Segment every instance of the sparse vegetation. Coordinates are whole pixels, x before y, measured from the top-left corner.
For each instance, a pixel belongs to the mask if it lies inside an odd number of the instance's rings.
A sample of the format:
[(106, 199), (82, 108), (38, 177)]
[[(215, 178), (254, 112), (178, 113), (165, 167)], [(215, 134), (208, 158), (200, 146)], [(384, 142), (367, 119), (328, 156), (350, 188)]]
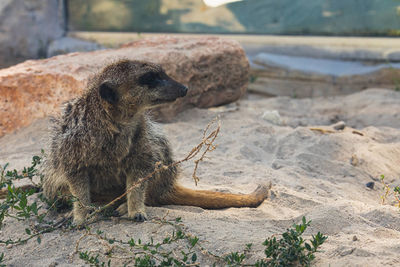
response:
[[(123, 258), (125, 263), (132, 263), (136, 266), (200, 266), (198, 255), (200, 254), (206, 257), (217, 266), (223, 265), (232, 266), (292, 266), (299, 265), (308, 267), (315, 257), (314, 253), (318, 251), (319, 246), (323, 244), (327, 237), (318, 232), (308, 244), (301, 236), (310, 224), (303, 216), (301, 224), (297, 225), (283, 233), (281, 240), (274, 237), (269, 238), (264, 241), (265, 251), (265, 257), (254, 262), (248, 262), (248, 256), (251, 252), (252, 244), (247, 244), (242, 252), (230, 252), (223, 255), (217, 255), (210, 252), (202, 246), (198, 237), (184, 231), (181, 218), (177, 218), (173, 221), (169, 221), (164, 218), (152, 220), (155, 223), (172, 226), (174, 230), (159, 242), (155, 242), (151, 237), (149, 242), (133, 239), (121, 240), (109, 236), (101, 230), (94, 231), (86, 225), (86, 231), (76, 242), (76, 253), (82, 261), (93, 266), (113, 266), (113, 259), (122, 259), (113, 255), (113, 250), (118, 248), (126, 254)], [(41, 234), (59, 229), (63, 226), (68, 230), (76, 230), (69, 222), (56, 223), (44, 220), (48, 213), (43, 206), (45, 200), (41, 199), (41, 204), (37, 201), (31, 201), (27, 199), (35, 193), (35, 189), (30, 189), (26, 191), (16, 188), (12, 185), (11, 181), (23, 175), (15, 170), (4, 175), (6, 165), (2, 170), (2, 186), (7, 185), (8, 194), (1, 206), (1, 223), (6, 216), (21, 221), (34, 218), (41, 226), (28, 226), (25, 230), (26, 238), (0, 240), (4, 244), (22, 244), (35, 237), (37, 242), (41, 244)], [(108, 246), (104, 254), (91, 252), (87, 248), (83, 250), (79, 246), (86, 237), (93, 237), (101, 242), (104, 246)], [(34, 157), (32, 164), (29, 168), (35, 175), (39, 175), (35, 166), (41, 162)], [(3, 264), (5, 256), (3, 252), (0, 256), (0, 267), (5, 265)]]
[(384, 192), (382, 196), (381, 194), (381, 198), (382, 204), (385, 204), (389, 197), (392, 197), (392, 199), (395, 203), (395, 207), (396, 206), (400, 208), (400, 186), (396, 186), (392, 188), (385, 180), (385, 176), (383, 175), (381, 175), (380, 180), (382, 184), (382, 189)]
[[(315, 254), (328, 237), (319, 232), (309, 241), (304, 240), (302, 235), (311, 222), (307, 222), (305, 217), (302, 217), (302, 223), (293, 225), (293, 227), (282, 234), (282, 238), (278, 239), (275, 237), (268, 238), (262, 243), (265, 247), (265, 257), (254, 262), (249, 262), (248, 257), (252, 248), (252, 244), (246, 244), (245, 249), (241, 252), (230, 252), (223, 255), (217, 255), (208, 251), (201, 244), (198, 237), (192, 235), (183, 230), (180, 218), (178, 218), (174, 221), (168, 221), (164, 219), (157, 220), (157, 222), (166, 225), (170, 225), (174, 227), (174, 231), (159, 242), (155, 242), (151, 237), (150, 242), (145, 243), (140, 240), (131, 239), (127, 241), (120, 240), (108, 237), (103, 232), (98, 230), (94, 233), (88, 227), (86, 233), (77, 241), (76, 251), (82, 260), (88, 263), (98, 266), (112, 266), (112, 262), (106, 257), (111, 257), (113, 250), (117, 248), (122, 251), (130, 251), (122, 258), (129, 262), (134, 262), (136, 266), (200, 266), (197, 252), (209, 258), (213, 262), (214, 266), (248, 266), (263, 267), (272, 266), (276, 267), (293, 266), (309, 266), (315, 258)], [(79, 251), (80, 242), (85, 238), (90, 236), (94, 237), (106, 244), (113, 244), (113, 248), (106, 248), (107, 255), (92, 255), (87, 251)], [(182, 245), (183, 240), (187, 245)], [(177, 245), (170, 248), (171, 244)]]
[[(202, 259), (212, 263), (216, 266), (254, 266), (258, 267), (267, 266), (309, 266), (315, 256), (314, 254), (327, 238), (318, 232), (308, 243), (303, 239), (302, 235), (310, 223), (303, 217), (301, 225), (295, 225), (282, 234), (282, 238), (271, 237), (266, 239), (263, 244), (265, 257), (251, 262), (249, 256), (252, 252), (253, 244), (246, 244), (243, 251), (229, 252), (219, 255), (211, 252), (204, 248), (200, 239), (185, 230), (180, 217), (173, 220), (168, 220), (164, 218), (153, 219), (152, 223), (170, 227), (172, 231), (157, 242), (150, 237), (147, 242), (129, 237), (125, 240), (112, 237), (99, 229), (95, 230), (89, 227), (91, 220), (86, 224), (84, 233), (76, 242), (75, 254), (85, 263), (94, 266), (113, 266), (121, 262), (138, 266), (199, 266)], [(34, 177), (38, 177), (41, 182), (41, 176), (37, 167), (41, 162), (42, 156), (33, 156), (31, 166), (25, 168), (20, 172), (16, 170), (11, 171), (7, 170), (8, 165), (0, 166), (0, 189), (5, 193), (5, 199), (0, 202), (0, 230), (6, 217), (19, 221), (27, 221), (25, 231), (17, 238), (0, 239), (0, 244), (7, 245), (21, 245), (34, 238), (40, 245), (43, 234), (60, 229), (64, 231), (75, 231), (76, 227), (71, 224), (70, 220), (64, 219), (55, 222), (49, 218), (49, 211), (58, 205), (57, 201), (51, 202), (43, 197), (40, 192), (41, 188), (40, 183), (34, 183)], [(196, 170), (198, 165), (204, 158), (206, 153), (215, 149), (214, 141), (218, 134), (220, 125), (210, 134), (206, 134), (211, 124), (209, 124), (203, 134), (203, 141), (194, 148), (185, 159), (177, 162), (176, 164), (190, 159), (194, 160), (195, 165), (193, 179), (197, 182)], [(80, 244), (87, 238), (95, 238), (105, 249), (105, 253), (92, 252)], [(12, 182), (22, 178), (29, 178), (34, 186), (27, 188), (16, 188)], [(6, 255), (3, 252), (0, 256), (0, 267), (4, 265)], [(108, 204), (95, 210), (94, 214), (104, 211)], [(169, 166), (156, 166), (156, 171)], [(194, 159), (195, 155), (199, 155), (198, 159)], [(114, 255), (117, 249), (119, 255)]]

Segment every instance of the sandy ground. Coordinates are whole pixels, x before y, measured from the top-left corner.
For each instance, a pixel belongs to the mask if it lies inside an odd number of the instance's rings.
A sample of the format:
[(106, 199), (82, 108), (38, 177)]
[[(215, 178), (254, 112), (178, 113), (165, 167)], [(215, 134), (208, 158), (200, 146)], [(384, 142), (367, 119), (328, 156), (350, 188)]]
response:
[[(381, 89), (370, 89), (359, 93), (342, 97), (303, 99), (294, 99), (285, 97), (267, 98), (251, 95), (235, 104), (207, 110), (193, 109), (178, 116), (175, 122), (163, 125), (164, 130), (170, 140), (177, 159), (182, 159), (201, 138), (202, 130), (216, 115), (220, 116), (222, 125), (217, 148), (199, 168), (198, 174), (201, 180), (197, 188), (239, 193), (248, 193), (255, 189), (257, 184), (269, 181), (273, 183), (271, 198), (257, 208), (233, 208), (222, 210), (204, 210), (200, 208), (175, 206), (148, 208), (150, 218), (163, 217), (170, 219), (181, 217), (186, 230), (199, 237), (203, 246), (216, 254), (232, 251), (242, 250), (245, 244), (253, 243), (253, 258), (262, 256), (262, 242), (271, 235), (281, 233), (304, 216), (313, 221), (305, 236), (321, 232), (330, 236), (316, 257), (315, 266), (398, 266), (400, 251), (400, 209), (389, 204), (382, 205), (380, 197), (383, 193), (378, 177), (383, 174), (386, 180), (394, 185), (400, 185), (400, 93)], [(41, 245), (33, 239), (26, 244), (9, 248), (0, 245), (0, 251), (5, 253), (6, 263), (12, 266), (46, 266), (57, 263), (61, 266), (84, 265), (74, 252), (76, 240), (82, 235), (83, 230), (70, 232), (57, 231), (43, 235)], [(37, 154), (42, 147), (47, 121), (43, 120), (19, 132), (0, 139), (0, 163), (10, 162), (12, 166), (18, 168), (28, 164), (33, 154)], [(150, 236), (159, 237), (171, 231), (171, 227), (148, 222), (142, 223), (102, 221), (93, 225), (92, 229), (101, 229), (114, 238), (140, 237), (144, 240)], [(349, 130), (326, 134), (309, 130), (310, 126), (333, 124), (338, 121), (343, 121), (363, 134)], [(0, 234), (2, 239), (24, 235), (24, 225), (7, 220)], [(194, 164), (183, 164), (181, 184), (195, 189), (191, 175)], [(89, 239), (81, 245), (87, 249), (102, 251), (101, 245)], [(375, 187), (371, 190), (364, 185), (369, 182), (375, 182)], [(200, 258), (204, 266), (211, 260), (205, 256)]]

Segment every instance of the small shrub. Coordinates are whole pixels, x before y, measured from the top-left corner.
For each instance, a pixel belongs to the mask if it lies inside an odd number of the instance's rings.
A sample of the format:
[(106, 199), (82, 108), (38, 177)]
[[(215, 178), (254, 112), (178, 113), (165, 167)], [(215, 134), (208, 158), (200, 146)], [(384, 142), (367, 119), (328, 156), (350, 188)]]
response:
[(313, 235), (309, 244), (301, 236), (310, 224), (311, 221), (307, 222), (305, 217), (302, 218), (302, 223), (298, 225), (294, 224), (292, 229), (289, 229), (282, 234), (282, 238), (278, 240), (274, 237), (266, 239), (263, 243), (266, 247), (264, 252), (267, 258), (268, 259), (259, 261), (254, 265), (260, 267), (269, 266), (280, 267), (301, 265), (299, 266), (310, 266), (311, 262), (316, 258), (314, 254), (327, 238), (319, 232), (314, 237)]

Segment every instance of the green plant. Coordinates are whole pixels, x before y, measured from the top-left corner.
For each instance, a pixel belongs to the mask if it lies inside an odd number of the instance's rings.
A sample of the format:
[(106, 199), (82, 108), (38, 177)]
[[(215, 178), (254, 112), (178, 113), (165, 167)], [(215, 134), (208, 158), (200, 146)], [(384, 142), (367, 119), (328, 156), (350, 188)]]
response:
[(4, 267), (7, 265), (3, 264), (4, 260), (4, 254), (3, 252), (0, 256), (0, 267)]
[(84, 252), (79, 252), (79, 258), (81, 259), (92, 266), (98, 266), (102, 267), (107, 266), (111, 266), (111, 260), (108, 261), (106, 266), (106, 263), (99, 260), (99, 254), (95, 255), (97, 256), (92, 256), (91, 257), (90, 252), (86, 251)]
[(11, 217), (19, 220), (23, 220), (35, 216), (41, 223), (44, 216), (38, 213), (42, 207), (38, 206), (37, 202), (28, 203), (28, 197), (33, 195), (39, 189), (39, 185), (25, 189), (21, 188), (15, 188), (11, 181), (28, 177), (32, 181), (34, 176), (40, 176), (37, 166), (41, 161), (41, 157), (37, 156), (33, 156), (31, 166), (25, 167), (20, 173), (16, 170), (10, 171), (7, 170), (8, 164), (6, 164), (0, 168), (0, 188), (7, 188), (6, 193), (5, 200), (0, 203), (0, 230), (1, 228), (5, 217)]
[(7, 170), (8, 164), (6, 164), (0, 168), (0, 188), (7, 188), (6, 192), (5, 199), (0, 202), (0, 229), (2, 228), (4, 219), (8, 217), (21, 221), (31, 218), (35, 219), (39, 224), (39, 226), (33, 226), (31, 223), (26, 229), (25, 227), (26, 238), (19, 238), (15, 240), (9, 238), (5, 240), (0, 239), (0, 243), (7, 244), (22, 244), (33, 238), (36, 238), (37, 242), (41, 243), (41, 234), (53, 231), (56, 228), (51, 221), (48, 222), (44, 220), (45, 217), (48, 213), (48, 211), (40, 212), (45, 207), (36, 201), (29, 200), (29, 197), (36, 193), (40, 188), (40, 184), (24, 188), (16, 188), (12, 182), (17, 179), (28, 178), (32, 181), (35, 176), (40, 176), (37, 166), (41, 163), (41, 156), (33, 156), (31, 166), (25, 168), (19, 172), (17, 170), (9, 171)]
[(282, 234), (282, 238), (277, 240), (276, 237), (269, 238), (264, 241), (263, 245), (266, 246), (265, 251), (264, 250), (267, 259), (259, 261), (254, 265), (258, 267), (271, 266), (279, 267), (300, 265), (301, 266), (310, 266), (311, 262), (315, 259), (314, 253), (317, 252), (319, 247), (324, 243), (327, 237), (318, 232), (314, 237), (313, 235), (309, 244), (301, 236), (310, 224), (311, 221), (306, 222), (306, 218), (302, 217), (302, 223), (298, 225), (294, 224), (292, 229), (288, 229), (285, 233)]
[[(159, 242), (154, 242), (152, 238), (147, 242), (132, 239), (125, 241), (107, 237), (103, 232), (98, 230), (94, 234), (88, 227), (85, 234), (78, 241), (76, 247), (81, 259), (88, 263), (98, 266), (105, 266), (105, 263), (98, 254), (91, 257), (87, 251), (79, 251), (79, 243), (86, 237), (95, 237), (104, 244), (113, 244), (114, 247), (103, 257), (112, 255), (112, 250), (118, 247), (120, 251), (131, 251), (123, 258), (126, 260), (125, 264), (129, 264), (134, 263), (135, 266), (200, 266), (196, 250), (205, 256), (210, 257), (215, 266), (250, 266), (261, 267), (272, 266), (276, 267), (285, 266), (310, 266), (311, 262), (315, 259), (315, 254), (327, 238), (319, 232), (308, 241), (304, 240), (302, 235), (312, 221), (307, 222), (305, 216), (299, 225), (294, 224), (292, 229), (289, 229), (282, 234), (282, 238), (278, 239), (274, 237), (266, 239), (263, 244), (266, 247), (264, 252), (266, 257), (258, 260), (254, 263), (247, 262), (248, 260), (247, 254), (251, 251), (252, 244), (247, 244), (243, 252), (229, 252), (222, 256), (211, 253), (204, 248), (199, 242), (199, 238), (183, 231), (180, 222), (180, 217), (173, 221), (159, 220), (158, 223), (174, 226), (175, 230)], [(186, 246), (182, 246), (182, 241), (186, 241)], [(175, 247), (168, 246), (175, 243)], [(178, 246), (180, 251), (175, 251)], [(109, 259), (108, 264), (112, 265)]]
[(7, 162), (4, 166), (0, 166), (0, 188), (4, 187), (5, 184), (10, 184), (14, 180), (25, 178), (29, 178), (34, 185), (40, 188), (40, 184), (38, 184), (34, 183), (33, 178), (33, 177), (38, 176), (42, 178), (38, 171), (37, 167), (41, 162), (44, 152), (45, 151), (41, 150), (41, 156), (36, 155), (32, 157), (32, 161), (31, 166), (27, 167), (24, 167), (22, 171), (20, 172), (19, 172), (15, 169), (11, 171), (7, 171), (8, 164)]
[[(159, 223), (174, 226), (175, 230), (170, 234), (166, 236), (159, 242), (155, 242), (151, 237), (149, 242), (144, 242), (140, 239), (136, 240), (132, 238), (128, 240), (121, 240), (109, 237), (102, 231), (98, 230), (93, 233), (89, 227), (86, 228), (86, 232), (77, 242), (76, 247), (76, 251), (79, 255), (81, 259), (88, 263), (98, 266), (104, 266), (105, 262), (100, 259), (98, 254), (95, 256), (90, 256), (88, 252), (79, 250), (80, 242), (87, 237), (95, 237), (104, 244), (109, 244), (115, 246), (111, 249), (109, 249), (107, 254), (111, 255), (114, 247), (117, 247), (124, 251), (130, 251), (124, 258), (127, 264), (134, 262), (136, 266), (176, 266), (199, 265), (197, 262), (197, 255), (194, 250), (199, 241), (198, 237), (186, 233), (185, 234), (177, 223), (181, 221), (178, 217), (174, 222), (170, 222), (163, 219), (159, 221)], [(177, 254), (169, 245), (178, 243), (186, 240), (186, 246), (180, 246), (181, 248)], [(108, 263), (110, 266), (111, 262), (109, 259)]]
[(381, 197), (382, 204), (384, 204), (389, 196), (393, 196), (393, 197), (396, 202), (396, 204), (395, 205), (400, 208), (400, 186), (397, 186), (393, 188), (389, 184), (385, 182), (385, 177), (386, 176), (382, 175), (380, 176), (380, 180), (382, 184), (382, 189), (384, 192), (384, 193)]

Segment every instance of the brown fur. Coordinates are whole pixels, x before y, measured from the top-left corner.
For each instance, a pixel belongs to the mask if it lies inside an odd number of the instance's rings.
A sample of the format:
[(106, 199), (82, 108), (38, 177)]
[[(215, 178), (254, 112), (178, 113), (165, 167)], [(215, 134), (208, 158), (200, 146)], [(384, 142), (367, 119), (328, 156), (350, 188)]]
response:
[[(71, 194), (81, 200), (74, 202), (73, 212), (74, 222), (79, 224), (83, 222), (88, 212), (86, 206), (95, 202), (106, 203), (125, 192), (134, 182), (152, 172), (157, 161), (167, 165), (173, 162), (172, 155), (168, 142), (156, 125), (149, 120), (145, 110), (155, 105), (173, 101), (177, 98), (186, 95), (187, 88), (167, 76), (159, 65), (137, 61), (121, 60), (104, 68), (101, 72), (92, 78), (85, 93), (80, 97), (67, 103), (60, 118), (53, 119), (53, 134), (47, 159), (44, 166), (44, 194), (50, 198), (54, 198), (59, 194)], [(146, 220), (145, 205), (155, 206), (168, 204), (191, 205), (211, 209), (231, 207), (256, 207), (267, 197), (268, 187), (262, 186), (250, 195), (239, 195), (187, 189), (175, 183), (179, 172), (175, 167), (157, 174), (150, 180), (128, 194), (125, 202), (118, 209), (119, 213), (124, 213), (138, 221)]]

